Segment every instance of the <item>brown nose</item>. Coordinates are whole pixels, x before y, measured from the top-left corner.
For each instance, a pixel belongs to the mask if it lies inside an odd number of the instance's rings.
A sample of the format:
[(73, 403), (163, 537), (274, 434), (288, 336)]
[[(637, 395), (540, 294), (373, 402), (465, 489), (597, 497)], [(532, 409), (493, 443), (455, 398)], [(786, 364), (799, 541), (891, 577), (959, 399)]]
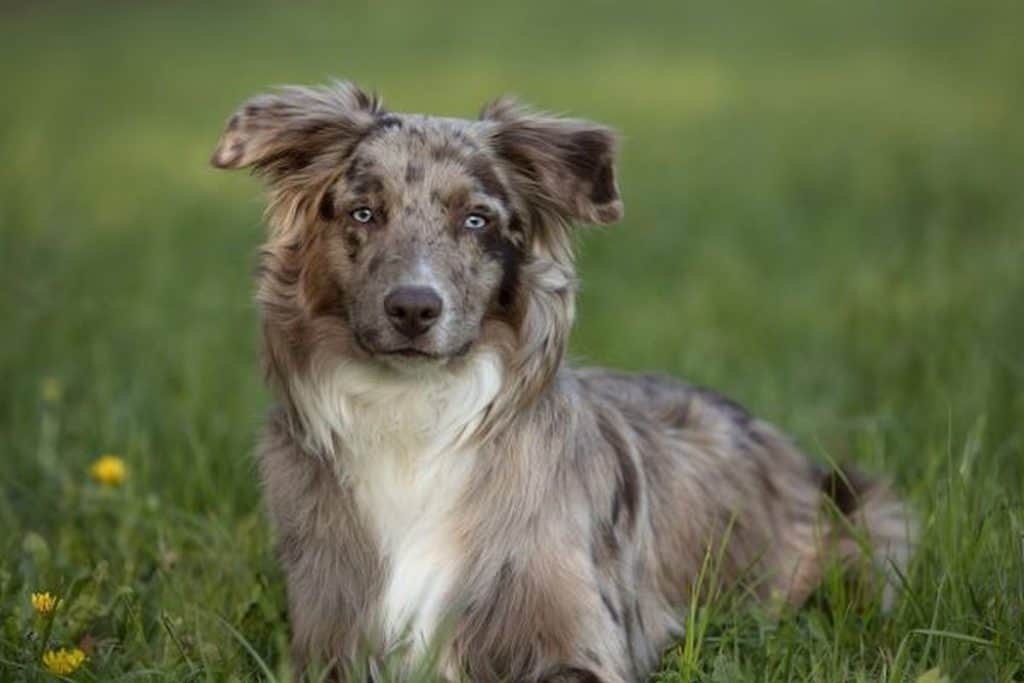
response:
[(389, 320), (397, 331), (410, 338), (416, 337), (426, 332), (438, 319), (442, 310), (442, 300), (434, 288), (410, 286), (396, 288), (387, 295), (384, 302), (384, 308)]

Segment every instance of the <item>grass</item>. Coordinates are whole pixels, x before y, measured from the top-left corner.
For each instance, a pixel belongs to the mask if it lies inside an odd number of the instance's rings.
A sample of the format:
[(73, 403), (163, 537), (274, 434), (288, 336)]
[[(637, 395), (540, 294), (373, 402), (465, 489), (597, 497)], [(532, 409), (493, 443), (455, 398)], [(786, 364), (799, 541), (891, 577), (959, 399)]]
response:
[[(90, 655), (73, 679), (208, 681), (289, 678), (283, 586), (273, 558), (250, 452), (269, 397), (260, 382), (251, 272), (260, 235), (260, 192), (252, 179), (215, 172), (205, 164), (223, 121), (239, 101), (269, 85), (346, 76), (380, 89), (394, 108), (467, 116), (500, 92), (513, 91), (542, 106), (610, 122), (626, 135), (620, 175), (628, 217), (612, 229), (585, 231), (580, 264), (584, 284), (573, 351), (582, 361), (635, 369), (660, 369), (721, 389), (795, 434), (813, 458), (855, 461), (870, 470), (890, 473), (924, 520), (921, 552), (906, 578), (906, 596), (889, 616), (857, 609), (837, 583), (824, 588), (825, 600), (774, 623), (723, 600), (692, 612), (687, 640), (667, 651), (657, 681), (1024, 681), (1024, 127), (1019, 4), (987, 0), (747, 3), (463, 2), (342, 8), (319, 2), (283, 4), (118, 3), (19, 5), (0, 10), (1, 146), (6, 169), (0, 175), (0, 469), (0, 681), (43, 678), (42, 651), (80, 644)], [(106, 488), (88, 479), (89, 465), (105, 451), (120, 454), (129, 468), (124, 485)], [(52, 621), (33, 615), (29, 594), (49, 589), (65, 599)]]

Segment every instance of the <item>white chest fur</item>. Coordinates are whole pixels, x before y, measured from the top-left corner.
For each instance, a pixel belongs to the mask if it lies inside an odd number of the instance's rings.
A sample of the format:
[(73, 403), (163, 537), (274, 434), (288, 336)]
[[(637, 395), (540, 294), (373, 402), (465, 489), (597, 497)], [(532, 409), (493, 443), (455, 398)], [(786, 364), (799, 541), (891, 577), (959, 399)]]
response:
[(458, 506), (477, 456), (468, 441), (501, 386), (501, 366), (495, 354), (480, 353), (470, 358), (457, 372), (433, 367), (411, 374), (346, 362), (295, 383), (294, 396), (304, 419), (312, 448), (333, 457), (340, 473), (356, 491), (358, 505), (371, 532), (375, 533), (388, 571), (378, 612), (385, 633), (392, 642), (408, 631), (417, 650), (428, 644), (450, 599), (452, 586), (460, 570), (460, 549), (457, 534)]

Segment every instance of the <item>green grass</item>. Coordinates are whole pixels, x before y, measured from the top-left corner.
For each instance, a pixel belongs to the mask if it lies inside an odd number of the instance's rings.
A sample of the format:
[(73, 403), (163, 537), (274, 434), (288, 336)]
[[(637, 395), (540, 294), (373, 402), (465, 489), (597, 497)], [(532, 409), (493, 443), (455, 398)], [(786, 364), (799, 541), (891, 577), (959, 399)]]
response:
[[(857, 610), (836, 584), (824, 590), (827, 600), (774, 623), (723, 602), (692, 613), (689, 638), (666, 653), (659, 681), (905, 681), (938, 668), (950, 681), (1024, 681), (1024, 116), (1022, 5), (998, 0), (744, 3), (463, 2), (439, 9), (425, 3), (344, 9), (329, 4), (51, 3), (0, 9), (0, 151), (0, 448), (0, 681), (41, 678), (41, 650), (87, 642), (92, 655), (75, 680), (240, 680), (288, 676), (285, 604), (250, 455), (269, 397), (261, 384), (251, 274), (260, 237), (260, 190), (250, 177), (217, 173), (205, 164), (224, 120), (239, 101), (271, 84), (349, 77), (380, 89), (394, 108), (465, 116), (506, 90), (544, 107), (609, 122), (625, 133), (620, 176), (628, 216), (619, 226), (587, 232), (581, 251), (582, 293), (573, 353), (581, 360), (626, 368), (660, 369), (719, 388), (794, 433), (814, 458), (856, 461), (869, 470), (891, 473), (924, 521), (921, 551), (907, 577), (907, 596), (889, 616)], [(88, 480), (88, 465), (102, 452), (120, 453), (131, 468), (125, 486), (107, 490)], [(28, 595), (43, 588), (65, 596), (45, 644)], [(50, 377), (61, 384), (62, 397), (46, 401), (40, 391)]]

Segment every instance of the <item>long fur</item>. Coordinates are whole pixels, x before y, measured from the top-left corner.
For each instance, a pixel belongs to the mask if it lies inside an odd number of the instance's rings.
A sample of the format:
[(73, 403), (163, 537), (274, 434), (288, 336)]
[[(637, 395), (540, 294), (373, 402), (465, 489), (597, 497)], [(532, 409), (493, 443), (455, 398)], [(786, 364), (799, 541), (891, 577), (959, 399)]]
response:
[[(615, 137), (595, 124), (534, 114), (505, 101), (489, 106), (477, 122), (395, 115), (348, 83), (321, 89), (290, 89), (249, 102), (230, 121), (213, 162), (225, 168), (253, 167), (271, 183), (270, 234), (263, 253), (259, 287), (267, 377), (279, 401), (268, 423), (260, 459), (268, 510), (276, 529), (287, 580), (295, 657), (332, 662), (343, 670), (361, 657), (401, 656), (409, 661), (437, 647), (439, 676), (487, 681), (635, 681), (643, 678), (679, 630), (701, 569), (711, 556), (721, 585), (742, 587), (759, 600), (800, 605), (832, 562), (853, 568), (869, 562), (891, 579), (884, 599), (893, 599), (892, 577), (907, 566), (914, 528), (905, 507), (882, 482), (812, 464), (783, 434), (715, 392), (660, 376), (577, 369), (563, 361), (575, 310), (571, 224), (615, 221), (622, 212), (613, 172)], [(353, 327), (353, 308), (366, 302), (344, 297), (340, 277), (350, 277), (370, 236), (351, 231), (342, 256), (330, 231), (338, 221), (334, 195), (357, 177), (353, 155), (368, 139), (383, 150), (409, 142), (406, 183), (458, 183), (462, 166), (497, 197), (512, 218), (482, 249), (466, 241), (437, 257), (457, 271), (470, 256), (501, 276), (454, 280), (462, 301), (489, 301), (469, 351), (399, 372), (366, 354)]]

